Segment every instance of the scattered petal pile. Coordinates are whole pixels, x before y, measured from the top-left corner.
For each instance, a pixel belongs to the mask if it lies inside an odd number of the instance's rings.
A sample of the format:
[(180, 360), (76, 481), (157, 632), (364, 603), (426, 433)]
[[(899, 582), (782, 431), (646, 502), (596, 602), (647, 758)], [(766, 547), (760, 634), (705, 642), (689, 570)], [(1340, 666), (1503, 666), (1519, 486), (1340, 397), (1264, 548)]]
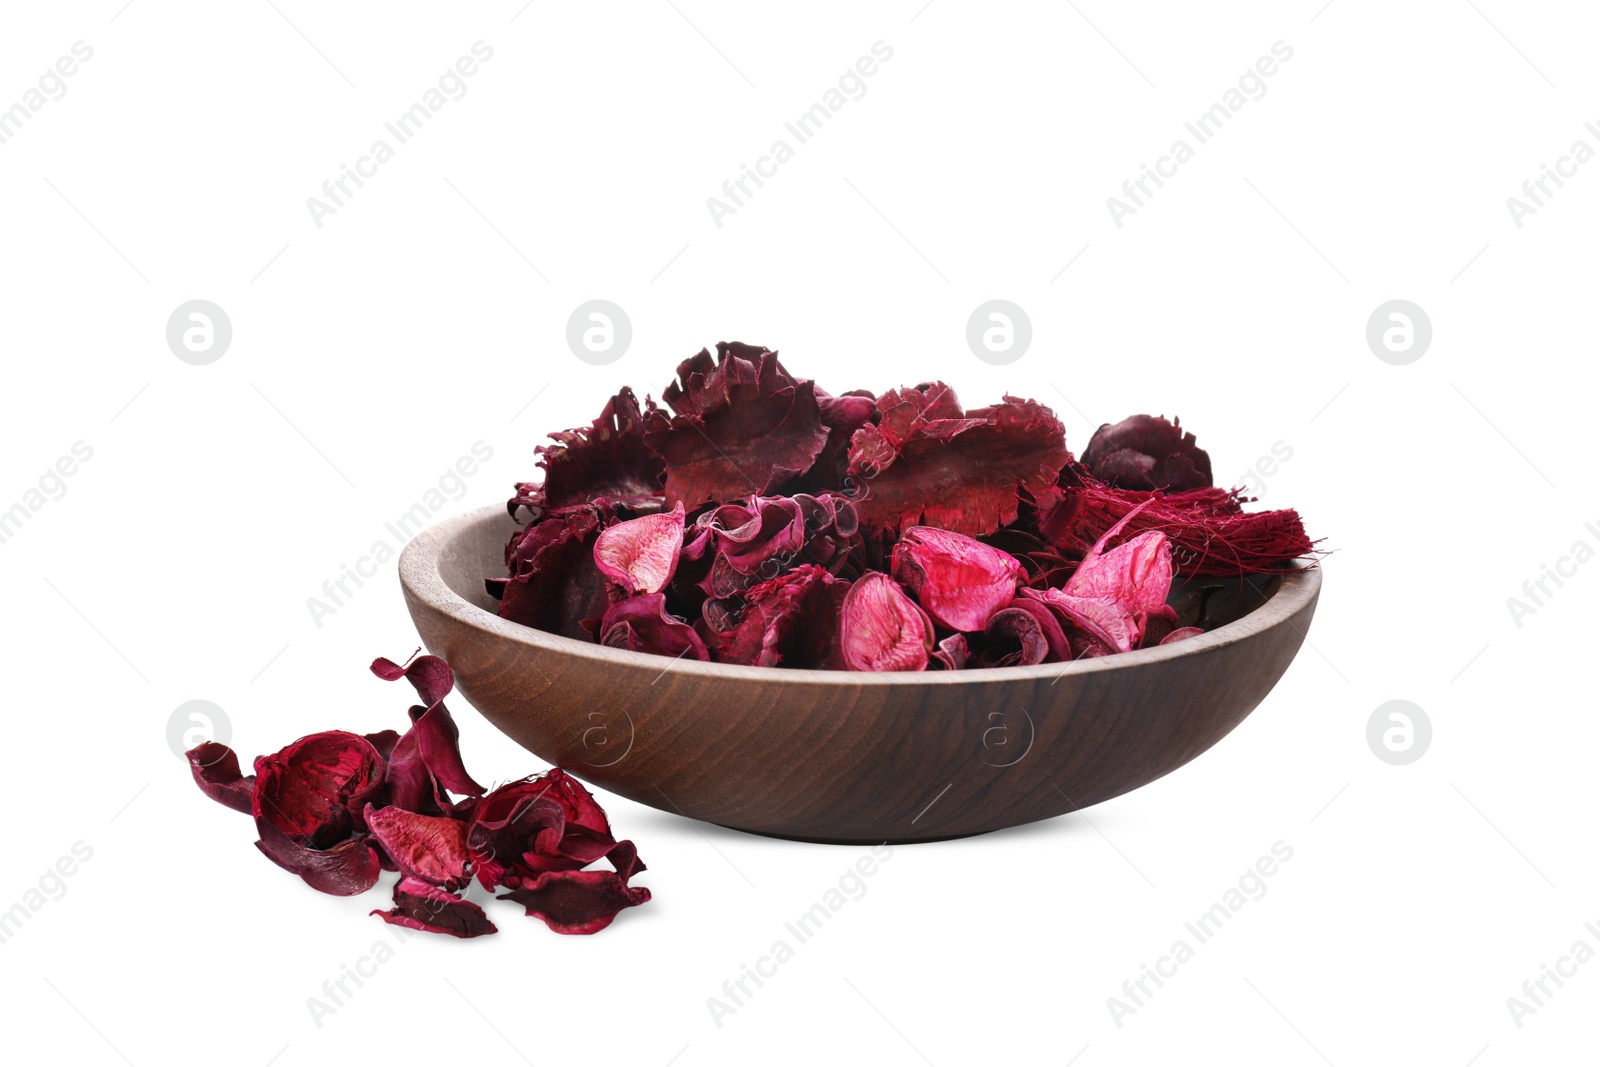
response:
[[(658, 405), (623, 388), (590, 427), (550, 435), (557, 444), (537, 449), (545, 481), (518, 484), (507, 510), (523, 524), (506, 547), (507, 576), (485, 580), (503, 617), (557, 634), (675, 658), (800, 669), (900, 671), (973, 669), (1060, 662), (1166, 644), (1203, 633), (1204, 613), (1184, 609), (1184, 586), (1283, 571), (1319, 554), (1293, 509), (1248, 513), (1241, 490), (1214, 487), (1210, 457), (1176, 419), (1140, 414), (1096, 430), (1079, 460), (1067, 449), (1063, 424), (1047, 406), (1008, 395), (995, 405), (966, 410), (945, 383), (836, 395), (790, 373), (766, 347), (725, 342), (683, 361)], [(571, 884), (559, 890), (514, 886), (513, 897), (559, 929)], [(350, 789), (361, 788), (360, 767), (351, 767)]]
[[(237, 755), (225, 745), (208, 741), (187, 752), (195, 782), (211, 799), (255, 818), (261, 852), (317, 890), (336, 895), (356, 895), (374, 887), (382, 871), (399, 872), (391, 910), (372, 912), (391, 924), (468, 938), (497, 932), (482, 908), (462, 895), (474, 877), (491, 893), (496, 890), (559, 933), (590, 934), (607, 927), (621, 910), (650, 901), (650, 890), (628, 884), (644, 867), (632, 842), (615, 840), (604, 812), (582, 785), (559, 768), (488, 791), (471, 778), (461, 760), (456, 726), (442, 701), (454, 686), (454, 675), (443, 659), (419, 655), (403, 665), (380, 658), (370, 668), (381, 679), (410, 681), (423, 703), (410, 708), (411, 726), (403, 736), (391, 730), (364, 736), (342, 731), (317, 732), (254, 762), (254, 775), (242, 775)], [(584, 870), (604, 858), (613, 869)]]

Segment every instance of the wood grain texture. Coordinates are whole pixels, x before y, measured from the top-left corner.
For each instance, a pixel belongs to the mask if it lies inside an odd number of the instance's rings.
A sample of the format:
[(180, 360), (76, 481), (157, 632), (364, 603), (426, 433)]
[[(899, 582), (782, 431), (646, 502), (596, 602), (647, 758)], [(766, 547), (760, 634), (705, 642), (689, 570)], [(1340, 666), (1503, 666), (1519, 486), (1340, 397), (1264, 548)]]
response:
[(1320, 588), (1320, 570), (1294, 571), (1265, 583), (1247, 614), (1203, 635), (1162, 647), (1072, 663), (952, 672), (885, 674), (788, 670), (680, 661), (565, 639), (498, 618), (482, 579), (503, 574), (503, 547), (514, 527), (502, 508), (487, 508), (438, 524), (411, 541), (398, 567), (407, 605), (428, 650), (452, 663), (462, 695), (494, 725), (538, 756), (597, 786), (659, 809), (749, 832), (835, 843), (913, 842), (971, 835), (1065, 814), (1128, 792), (1173, 771), (1218, 742), (1261, 702), (1295, 657), (1309, 627)]

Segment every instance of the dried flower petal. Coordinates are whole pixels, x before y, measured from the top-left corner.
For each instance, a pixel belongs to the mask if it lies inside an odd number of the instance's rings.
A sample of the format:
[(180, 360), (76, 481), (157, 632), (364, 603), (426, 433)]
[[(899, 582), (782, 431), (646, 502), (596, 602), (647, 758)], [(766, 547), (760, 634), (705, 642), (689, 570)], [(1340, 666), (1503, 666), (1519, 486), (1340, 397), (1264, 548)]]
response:
[(581, 784), (557, 768), (542, 775), (501, 786), (478, 803), (468, 830), (468, 845), (479, 882), (491, 890), (497, 886), (517, 887), (547, 871), (576, 870), (605, 856), (617, 846), (603, 811)]
[(710, 656), (705, 644), (692, 626), (667, 614), (664, 595), (657, 593), (632, 597), (613, 606), (606, 614), (599, 628), (599, 642), (609, 647), (703, 661), (709, 660)]
[(251, 813), (255, 777), (242, 775), (237, 756), (228, 746), (207, 740), (186, 753), (195, 782), (206, 795), (219, 803), (245, 814)]
[(420, 879), (404, 877), (396, 885), (393, 895), (395, 907), (389, 911), (375, 910), (369, 914), (380, 916), (387, 923), (426, 932), (444, 933), (460, 938), (469, 938), (496, 933), (497, 928), (478, 905)]
[(959, 632), (975, 632), (983, 630), (995, 612), (1012, 602), (1024, 569), (1011, 555), (961, 534), (926, 526), (907, 527), (893, 551), (891, 574), (911, 591), (935, 622)]
[(950, 416), (958, 408), (948, 388), (937, 383), (924, 390), (898, 390), (878, 398), (880, 423), (863, 427), (852, 439), (848, 474), (862, 485), (856, 501), (863, 525), (876, 530), (899, 530), (919, 523), (977, 537), (988, 534), (1017, 519), (1021, 493), (1044, 492), (1053, 486), (1061, 469), (1071, 458), (1064, 442), (1064, 428), (1049, 408), (1032, 401), (1007, 396), (1000, 405), (972, 410), (959, 418)]
[(1201, 627), (1188, 626), (1174, 629), (1159, 641), (1161, 645), (1169, 644), (1206, 633)]
[(652, 594), (661, 592), (671, 579), (676, 568), (684, 537), (684, 510), (680, 501), (670, 513), (643, 516), (612, 525), (599, 534), (594, 549), (595, 563), (600, 572), (630, 595), (639, 593)]
[(384, 764), (376, 749), (362, 737), (342, 731), (330, 731), (304, 737), (275, 754), (256, 759), (252, 811), (260, 838), (257, 847), (281, 866), (296, 873), (319, 891), (345, 895), (362, 892), (376, 882), (381, 863), (370, 845), (361, 812), (384, 785)]
[(538, 447), (539, 465), (547, 472), (543, 486), (519, 486), (508, 507), (515, 518), (517, 505), (553, 510), (605, 501), (652, 509), (660, 498), (663, 469), (661, 458), (644, 444), (644, 420), (657, 409), (647, 396), (643, 412), (632, 389), (624, 387), (606, 406), (591, 426), (549, 435), (557, 444)]
[(552, 931), (565, 934), (593, 934), (610, 925), (622, 910), (648, 902), (651, 898), (650, 890), (643, 887), (629, 887), (619, 874), (608, 871), (552, 871), (542, 875), (526, 886), (511, 891), (498, 898), (512, 900), (524, 906), (528, 916), (542, 919)]
[(436, 886), (457, 890), (468, 883), (469, 854), (466, 843), (466, 827), (457, 818), (419, 815), (393, 806), (375, 809), (369, 804), (364, 813), (365, 821), (374, 838), (405, 876), (422, 880)]
[(869, 572), (851, 586), (843, 604), (841, 648), (843, 660), (849, 670), (917, 671), (926, 669), (933, 643), (933, 627), (927, 615), (888, 574)]
[(1177, 419), (1170, 421), (1160, 416), (1134, 415), (1114, 425), (1105, 423), (1096, 431), (1082, 456), (1082, 462), (1098, 480), (1119, 488), (1143, 490), (1165, 489), (1179, 491), (1212, 486), (1212, 473), (1209, 455), (1197, 446), (1195, 434), (1183, 432)]
[(506, 550), (510, 576), (502, 582), (491, 584), (491, 592), (501, 597), (499, 613), (503, 618), (564, 636), (586, 640), (590, 637), (582, 621), (601, 617), (609, 605), (607, 583), (595, 563), (593, 547), (605, 522), (600, 510), (586, 505), (550, 515), (516, 534)]
[(688, 507), (769, 492), (810, 468), (828, 439), (828, 430), (823, 427), (812, 381), (792, 378), (769, 349), (722, 341), (715, 362), (706, 349), (680, 364), (677, 378), (662, 395), (676, 414), (670, 418), (660, 411), (646, 415), (646, 442), (665, 460), (667, 501)]
[(841, 618), (850, 583), (836, 578), (819, 566), (808, 563), (752, 588), (744, 596), (742, 613), (727, 631), (708, 626), (717, 661), (749, 665), (832, 670), (846, 669), (841, 647)]

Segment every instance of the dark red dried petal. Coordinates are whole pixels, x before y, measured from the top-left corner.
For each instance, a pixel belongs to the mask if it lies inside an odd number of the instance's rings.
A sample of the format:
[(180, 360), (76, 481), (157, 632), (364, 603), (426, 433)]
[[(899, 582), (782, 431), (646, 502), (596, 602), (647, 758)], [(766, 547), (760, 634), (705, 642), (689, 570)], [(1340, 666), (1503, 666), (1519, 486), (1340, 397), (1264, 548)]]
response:
[(330, 848), (360, 828), (359, 816), (366, 803), (378, 793), (384, 782), (384, 760), (365, 738), (343, 731), (329, 731), (305, 736), (273, 755), (257, 758), (252, 813), (258, 822), (268, 822), (291, 840), (315, 848)]
[(365, 820), (373, 837), (403, 874), (442, 887), (457, 889), (467, 884), (469, 856), (466, 841), (466, 828), (458, 819), (415, 814), (394, 806), (376, 809), (369, 805), (365, 811)]
[(812, 381), (794, 379), (782, 368), (775, 353), (755, 346), (722, 342), (715, 361), (706, 349), (680, 364), (677, 378), (662, 395), (676, 414), (670, 418), (660, 411), (646, 416), (646, 441), (666, 462), (666, 501), (688, 507), (769, 492), (811, 467), (827, 441)]
[(195, 782), (206, 795), (219, 803), (245, 814), (251, 814), (255, 777), (242, 775), (237, 756), (228, 746), (208, 740), (188, 751), (187, 756)]
[(591, 639), (582, 621), (601, 617), (609, 606), (608, 583), (595, 564), (593, 548), (604, 522), (598, 509), (585, 506), (550, 516), (513, 536), (507, 552), (511, 574), (502, 587), (499, 613), (503, 618), (563, 636), (585, 640)]
[(395, 746), (391, 755), (386, 783), (389, 803), (409, 811), (432, 815), (441, 813), (451, 804), (445, 790), (461, 795), (476, 796), (486, 791), (466, 771), (459, 750), (459, 731), (448, 709), (441, 703), (428, 708), (414, 706), (408, 710), (414, 724)]
[(1022, 565), (1011, 555), (959, 533), (923, 526), (907, 527), (892, 553), (892, 575), (910, 590), (933, 619), (945, 627), (962, 632), (982, 631), (993, 615), (1012, 601), (1023, 573)]
[(582, 785), (557, 767), (544, 774), (502, 786), (483, 798), (476, 806), (468, 832), (468, 847), (480, 882), (489, 890), (499, 885), (514, 887), (544, 871), (583, 867), (603, 857), (616, 846), (604, 812)]
[(656, 593), (632, 597), (616, 604), (606, 614), (599, 630), (599, 642), (606, 646), (673, 657), (705, 661), (711, 659), (705, 643), (690, 625), (667, 614), (664, 595)]
[(444, 659), (430, 655), (415, 655), (405, 664), (397, 664), (387, 658), (379, 657), (373, 661), (370, 668), (375, 675), (385, 680), (393, 681), (403, 677), (412, 684), (423, 704), (430, 706), (443, 700), (454, 686), (454, 673)]
[(1170, 421), (1161, 416), (1134, 415), (1116, 424), (1104, 424), (1096, 431), (1083, 453), (1082, 462), (1098, 480), (1119, 488), (1142, 490), (1166, 489), (1180, 491), (1212, 486), (1212, 472), (1208, 454), (1197, 446), (1195, 434), (1183, 432), (1177, 419)]
[(663, 468), (661, 458), (645, 445), (643, 433), (645, 418), (656, 406), (647, 398), (642, 412), (634, 392), (625, 386), (607, 405), (591, 426), (549, 435), (557, 444), (536, 448), (547, 479), (534, 495), (521, 486), (511, 502), (513, 509), (521, 502), (553, 510), (591, 503), (600, 498), (635, 507), (653, 506), (660, 497)]
[(635, 844), (630, 840), (624, 840), (616, 843), (606, 854), (606, 860), (612, 864), (620, 878), (626, 883), (633, 877), (648, 868), (639, 857)]
[(256, 843), (259, 850), (279, 866), (300, 876), (307, 885), (321, 892), (342, 896), (359, 895), (375, 885), (383, 867), (369, 837), (364, 834), (344, 840), (329, 848), (314, 848), (291, 839), (269, 822), (258, 818), (256, 824), (260, 838)]
[(846, 669), (840, 645), (842, 609), (850, 587), (848, 582), (834, 577), (819, 565), (806, 564), (752, 588), (743, 596), (743, 612), (726, 632), (711, 628), (711, 641), (717, 662), (774, 667), (833, 670)]
[(498, 898), (512, 900), (524, 906), (528, 916), (542, 919), (552, 931), (565, 934), (591, 934), (608, 927), (622, 910), (648, 902), (651, 898), (650, 890), (643, 887), (631, 887), (616, 873), (608, 871), (552, 871), (541, 875), (527, 886), (510, 891)]
[(888, 575), (878, 572), (869, 572), (851, 586), (843, 604), (841, 647), (843, 660), (849, 670), (917, 671), (926, 669), (933, 642), (933, 626), (927, 615)]
[(418, 879), (406, 877), (398, 882), (393, 893), (394, 907), (388, 911), (374, 910), (370, 914), (380, 916), (387, 923), (427, 932), (443, 933), (460, 938), (469, 938), (496, 933), (498, 929), (477, 904)]
[(1070, 457), (1065, 445), (1063, 425), (1046, 406), (1007, 396), (1001, 404), (967, 412), (964, 418), (940, 417), (955, 407), (943, 385), (926, 392), (900, 389), (879, 399), (880, 423), (861, 428), (852, 440), (849, 473), (861, 487), (855, 501), (864, 527), (893, 532), (919, 523), (977, 537), (989, 534), (1017, 519), (1021, 493), (1047, 492)]

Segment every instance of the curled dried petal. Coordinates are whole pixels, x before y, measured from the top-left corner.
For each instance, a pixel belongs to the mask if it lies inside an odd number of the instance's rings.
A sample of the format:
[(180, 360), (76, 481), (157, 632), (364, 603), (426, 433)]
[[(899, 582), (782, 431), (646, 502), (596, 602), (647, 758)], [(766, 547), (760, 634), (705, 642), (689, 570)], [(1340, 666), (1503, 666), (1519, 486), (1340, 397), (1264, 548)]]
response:
[(378, 915), (387, 923), (426, 932), (442, 933), (461, 938), (469, 938), (496, 933), (498, 929), (477, 904), (416, 878), (404, 877), (397, 883), (393, 895), (395, 907), (388, 911), (374, 910), (369, 914)]
[(963, 632), (982, 631), (994, 613), (1012, 602), (1023, 573), (1022, 565), (1011, 555), (959, 533), (923, 526), (907, 527), (893, 551), (892, 575), (913, 592), (930, 617), (947, 628)]
[(526, 886), (511, 891), (498, 898), (512, 900), (524, 906), (528, 916), (542, 919), (552, 931), (565, 934), (593, 934), (610, 925), (622, 910), (643, 904), (651, 899), (650, 889), (642, 887), (629, 887), (618, 873), (598, 871), (554, 871), (545, 873)]
[(917, 671), (926, 669), (933, 644), (933, 626), (926, 613), (887, 575), (880, 572), (869, 572), (851, 586), (843, 604), (841, 650), (845, 665), (851, 670)]
[(595, 563), (600, 572), (630, 595), (659, 593), (666, 587), (676, 569), (684, 538), (684, 510), (680, 501), (670, 513), (643, 516), (612, 525), (600, 533), (594, 547)]

